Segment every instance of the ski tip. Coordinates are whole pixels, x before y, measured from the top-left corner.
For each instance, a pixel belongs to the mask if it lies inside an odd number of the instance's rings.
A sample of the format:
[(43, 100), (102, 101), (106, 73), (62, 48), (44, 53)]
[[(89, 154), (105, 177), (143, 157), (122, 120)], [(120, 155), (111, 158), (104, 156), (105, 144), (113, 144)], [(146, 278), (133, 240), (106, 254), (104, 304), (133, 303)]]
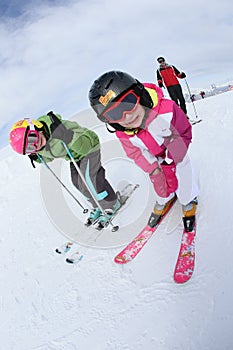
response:
[(195, 120), (191, 121), (191, 124), (194, 125), (201, 122), (203, 120), (201, 119), (199, 120)]
[(180, 272), (174, 273), (174, 277), (173, 275), (174, 281), (178, 284), (183, 284), (187, 282), (191, 279), (193, 272), (193, 271), (194, 270), (190, 269), (188, 270), (184, 273), (185, 272)]
[(174, 276), (174, 279), (175, 283), (179, 284), (183, 284), (190, 280), (191, 276), (188, 277), (184, 276), (180, 277), (182, 276)]
[(74, 264), (74, 263), (73, 259), (70, 259), (68, 258), (67, 257), (66, 262), (70, 264)]
[(75, 264), (80, 263), (84, 256), (82, 255), (78, 255), (76, 252), (74, 255), (68, 258), (67, 257), (65, 261), (69, 264)]
[(128, 261), (125, 257), (121, 255), (117, 255), (114, 259), (114, 262), (118, 264), (124, 264), (128, 262)]
[(122, 254), (120, 253), (114, 258), (114, 262), (118, 264), (125, 264), (129, 262), (133, 259), (130, 255), (126, 254)]

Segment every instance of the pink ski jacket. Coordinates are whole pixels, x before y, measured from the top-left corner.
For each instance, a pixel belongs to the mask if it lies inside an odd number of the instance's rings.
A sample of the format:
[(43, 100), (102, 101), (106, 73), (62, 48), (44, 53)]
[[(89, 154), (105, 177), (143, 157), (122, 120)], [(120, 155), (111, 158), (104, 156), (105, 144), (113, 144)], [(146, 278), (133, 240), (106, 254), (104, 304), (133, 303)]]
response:
[(183, 111), (180, 109), (174, 101), (164, 98), (162, 90), (154, 84), (150, 83), (145, 83), (143, 84), (149, 93), (153, 101), (154, 105), (148, 114), (143, 128), (128, 131), (117, 131), (116, 135), (119, 139), (128, 157), (132, 159), (136, 164), (146, 172), (150, 174), (157, 166), (158, 159), (162, 159), (166, 160), (168, 164), (176, 164), (182, 161), (186, 154), (190, 143), (192, 139), (192, 127)]

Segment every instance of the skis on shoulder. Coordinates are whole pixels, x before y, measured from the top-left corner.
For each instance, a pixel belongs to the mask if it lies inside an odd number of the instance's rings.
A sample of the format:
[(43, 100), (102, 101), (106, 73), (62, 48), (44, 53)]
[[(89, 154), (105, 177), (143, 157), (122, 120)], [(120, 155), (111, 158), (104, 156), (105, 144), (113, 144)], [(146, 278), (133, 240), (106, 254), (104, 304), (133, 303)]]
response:
[(115, 262), (119, 264), (125, 264), (133, 260), (138, 254), (144, 246), (147, 243), (154, 233), (158, 228), (173, 206), (176, 201), (176, 198), (175, 200), (171, 202), (167, 209), (167, 210), (160, 220), (156, 225), (153, 225), (153, 212), (151, 215), (149, 219), (148, 223), (134, 239), (119, 253), (117, 255), (114, 259)]

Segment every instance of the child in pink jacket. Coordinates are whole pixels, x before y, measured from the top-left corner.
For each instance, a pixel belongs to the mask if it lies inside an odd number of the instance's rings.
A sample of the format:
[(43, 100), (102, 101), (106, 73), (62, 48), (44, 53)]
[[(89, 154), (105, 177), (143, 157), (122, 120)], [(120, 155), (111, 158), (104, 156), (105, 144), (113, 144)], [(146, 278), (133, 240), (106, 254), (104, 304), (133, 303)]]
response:
[(93, 84), (89, 93), (89, 100), (99, 119), (113, 128), (123, 147), (128, 157), (132, 159), (143, 171), (147, 172), (153, 184), (156, 194), (156, 202), (152, 216), (153, 225), (157, 224), (168, 208), (170, 203), (177, 197), (183, 207), (183, 218), (185, 227), (188, 231), (192, 230), (195, 223), (195, 216), (198, 192), (198, 188), (193, 171), (193, 168), (188, 153), (188, 149), (192, 139), (192, 128), (185, 114), (175, 102), (169, 99), (164, 98), (162, 90), (152, 83), (141, 83), (127, 73), (116, 71), (110, 71), (99, 77)]

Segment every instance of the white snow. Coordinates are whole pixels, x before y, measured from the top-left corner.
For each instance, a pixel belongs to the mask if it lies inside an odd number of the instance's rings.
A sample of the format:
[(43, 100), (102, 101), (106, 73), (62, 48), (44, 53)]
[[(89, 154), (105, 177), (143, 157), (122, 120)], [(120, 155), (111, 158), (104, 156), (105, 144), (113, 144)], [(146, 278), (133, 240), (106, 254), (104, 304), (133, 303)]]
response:
[[(56, 254), (53, 250), (67, 240), (52, 216), (50, 205), (44, 202), (51, 183), (57, 182), (48, 173), (49, 183), (46, 188), (43, 182), (46, 178), (40, 166), (33, 170), (27, 158), (13, 153), (8, 147), (1, 151), (0, 194), (1, 205), (0, 209), (1, 229), (0, 243), (1, 259), (1, 313), (0, 320), (1, 324), (0, 337), (1, 349), (8, 350), (163, 350), (233, 350), (232, 324), (233, 318), (232, 288), (233, 284), (233, 217), (232, 213), (233, 143), (233, 91), (195, 102), (196, 109), (203, 121), (193, 127), (193, 141), (190, 150), (198, 175), (201, 193), (200, 197), (196, 243), (196, 266), (192, 279), (184, 285), (176, 285), (173, 280), (173, 272), (179, 248), (182, 226), (177, 227), (172, 233), (165, 233), (166, 224), (154, 235), (135, 260), (124, 266), (116, 265), (112, 260), (119, 251), (121, 241), (115, 240), (114, 235), (121, 235), (124, 241), (137, 234), (149, 216), (153, 200), (148, 200), (148, 184), (141, 174), (133, 181), (142, 180), (145, 196), (140, 192), (125, 209), (131, 218), (137, 212), (136, 224), (130, 222), (122, 226), (124, 236), (120, 231), (113, 234), (110, 230), (104, 232), (106, 245), (98, 247), (98, 236), (95, 248), (85, 245), (85, 230), (82, 225), (80, 210), (71, 198), (63, 192), (66, 205), (59, 200), (59, 193), (49, 193), (62, 221), (67, 223), (72, 213), (77, 223), (77, 228), (83, 240), (79, 248), (84, 257), (78, 266), (65, 264), (65, 257)], [(67, 165), (62, 166), (61, 175), (69, 188), (75, 191), (70, 182)], [(103, 146), (103, 153), (118, 157), (118, 147)], [(118, 175), (119, 181), (136, 174), (125, 173), (127, 166), (122, 167)], [(108, 135), (108, 142), (117, 142), (112, 135)], [(192, 105), (188, 104), (189, 116), (193, 114)], [(87, 238), (93, 240), (94, 231), (90, 231)], [(139, 216), (145, 216), (143, 224), (138, 221)], [(72, 238), (72, 225), (67, 237)], [(112, 237), (108, 242), (107, 232)], [(119, 150), (119, 158), (123, 156)]]

